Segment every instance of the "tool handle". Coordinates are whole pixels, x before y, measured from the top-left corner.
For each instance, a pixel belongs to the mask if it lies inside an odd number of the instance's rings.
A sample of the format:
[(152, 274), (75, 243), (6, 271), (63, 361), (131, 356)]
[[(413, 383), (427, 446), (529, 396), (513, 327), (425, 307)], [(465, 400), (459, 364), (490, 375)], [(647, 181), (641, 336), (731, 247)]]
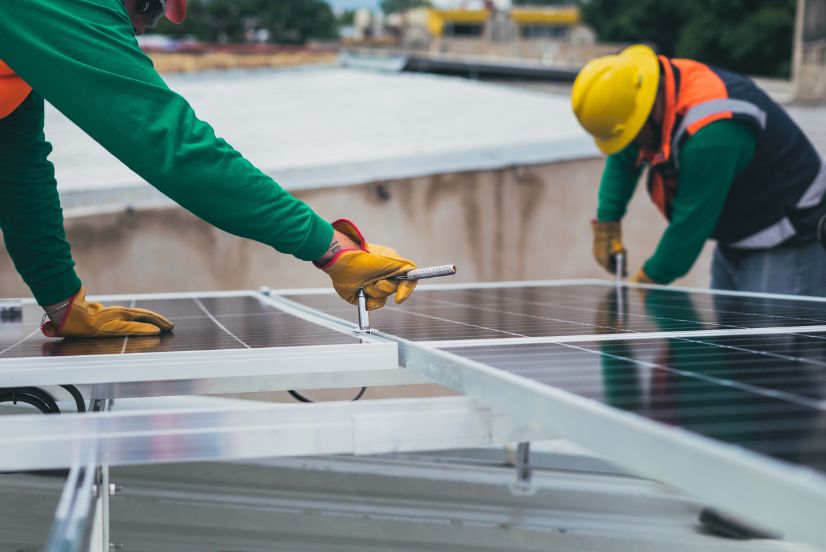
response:
[(403, 281), (410, 281), (434, 278), (439, 277), (455, 275), (457, 270), (455, 265), (441, 265), (443, 266), (438, 266), (414, 269), (403, 275), (396, 276), (392, 279)]

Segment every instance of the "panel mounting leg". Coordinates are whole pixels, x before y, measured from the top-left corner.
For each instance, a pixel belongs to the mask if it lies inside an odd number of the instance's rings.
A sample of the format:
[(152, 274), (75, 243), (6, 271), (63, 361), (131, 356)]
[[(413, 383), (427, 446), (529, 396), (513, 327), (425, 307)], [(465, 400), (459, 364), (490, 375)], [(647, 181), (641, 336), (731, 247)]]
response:
[(530, 463), (530, 442), (524, 442), (518, 444), (516, 452), (515, 464), (516, 470), (516, 479), (512, 483), (510, 487), (513, 494), (518, 495), (530, 495), (535, 494), (536, 490), (532, 483), (532, 475), (533, 469)]
[[(118, 549), (116, 543), (112, 543), (110, 539), (110, 496), (114, 495), (118, 487), (110, 483), (109, 476), (109, 464), (102, 464), (97, 467), (96, 474), (95, 513), (95, 519), (92, 529), (92, 537), (89, 550), (93, 552), (111, 552)], [(92, 398), (90, 411), (95, 412), (105, 412), (111, 410), (114, 400)]]

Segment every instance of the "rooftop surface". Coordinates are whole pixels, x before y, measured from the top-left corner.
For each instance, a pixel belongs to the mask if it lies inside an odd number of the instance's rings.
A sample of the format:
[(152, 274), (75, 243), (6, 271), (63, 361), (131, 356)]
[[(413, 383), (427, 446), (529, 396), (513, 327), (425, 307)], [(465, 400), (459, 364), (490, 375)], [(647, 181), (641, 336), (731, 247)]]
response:
[[(195, 76), (170, 76), (167, 83), (189, 100), (200, 117), (213, 125), (217, 132), (253, 162), (289, 190), (356, 184), (378, 180), (471, 170), (495, 169), (516, 164), (543, 163), (598, 155), (596, 148), (574, 119), (567, 97), (453, 78), (407, 74), (383, 74), (338, 68), (312, 68), (306, 69), (203, 74)], [(73, 198), (116, 192), (121, 199), (125, 190), (146, 192), (150, 187), (52, 108), (47, 115), (47, 134), (54, 146), (53, 159), (60, 188), (71, 209)]]
[[(200, 117), (212, 124), (217, 133), (288, 190), (312, 189), (443, 173), (493, 169), (522, 164), (540, 164), (600, 155), (571, 113), (568, 86), (502, 85), (434, 75), (378, 72), (331, 67), (223, 72), (168, 76), (167, 83), (189, 100)], [(47, 109), (47, 138), (55, 145), (52, 156), (63, 201), (69, 214), (94, 210), (163, 203), (168, 201), (54, 109)], [(820, 152), (826, 154), (826, 106), (789, 105), (785, 107), (812, 140)], [(781, 103), (789, 98), (789, 92), (783, 82), (759, 82)]]

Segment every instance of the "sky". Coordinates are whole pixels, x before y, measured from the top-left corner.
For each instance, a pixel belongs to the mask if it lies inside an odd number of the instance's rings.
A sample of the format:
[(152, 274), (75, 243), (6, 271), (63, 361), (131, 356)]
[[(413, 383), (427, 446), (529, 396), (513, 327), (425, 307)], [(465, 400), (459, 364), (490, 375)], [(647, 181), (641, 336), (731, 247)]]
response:
[(361, 8), (376, 9), (378, 6), (379, 0), (327, 0), (335, 9), (357, 9)]

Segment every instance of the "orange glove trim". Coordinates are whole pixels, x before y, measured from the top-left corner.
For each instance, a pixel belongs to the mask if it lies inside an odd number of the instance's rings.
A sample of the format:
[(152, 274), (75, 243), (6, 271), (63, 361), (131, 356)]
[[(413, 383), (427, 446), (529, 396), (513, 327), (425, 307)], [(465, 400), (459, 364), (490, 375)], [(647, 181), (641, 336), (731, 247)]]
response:
[(69, 314), (73, 306), (75, 301), (82, 291), (82, 287), (79, 291), (68, 300), (63, 317), (60, 323), (56, 328), (50, 320), (44, 319), (44, 321), (40, 327), (42, 333), (47, 337), (53, 338), (58, 336), (63, 330), (69, 318)]

